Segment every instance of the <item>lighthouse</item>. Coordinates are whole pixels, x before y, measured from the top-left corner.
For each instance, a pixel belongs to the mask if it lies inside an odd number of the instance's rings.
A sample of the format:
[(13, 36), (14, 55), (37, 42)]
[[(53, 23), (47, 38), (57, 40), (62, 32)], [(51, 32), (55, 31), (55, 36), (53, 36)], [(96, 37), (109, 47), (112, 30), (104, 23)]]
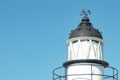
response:
[[(110, 67), (108, 62), (104, 60), (104, 55), (103, 51), (104, 41), (103, 37), (100, 31), (93, 26), (88, 16), (88, 14), (91, 12), (88, 10), (83, 10), (82, 13), (83, 17), (77, 28), (71, 31), (69, 38), (66, 42), (68, 47), (68, 60), (62, 63), (64, 64), (60, 67), (55, 68), (53, 71), (53, 80), (102, 80), (106, 79), (107, 80), (109, 79), (114, 80), (118, 80), (118, 70), (116, 68), (112, 67)], [(107, 70), (109, 71), (106, 71)]]

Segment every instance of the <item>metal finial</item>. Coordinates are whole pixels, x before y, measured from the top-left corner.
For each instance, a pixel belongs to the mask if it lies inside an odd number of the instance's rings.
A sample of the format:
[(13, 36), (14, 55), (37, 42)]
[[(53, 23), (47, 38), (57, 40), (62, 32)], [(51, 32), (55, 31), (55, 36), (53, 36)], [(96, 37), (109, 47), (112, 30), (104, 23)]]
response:
[(90, 10), (83, 9), (80, 15), (84, 15), (87, 16), (92, 13), (91, 12)]

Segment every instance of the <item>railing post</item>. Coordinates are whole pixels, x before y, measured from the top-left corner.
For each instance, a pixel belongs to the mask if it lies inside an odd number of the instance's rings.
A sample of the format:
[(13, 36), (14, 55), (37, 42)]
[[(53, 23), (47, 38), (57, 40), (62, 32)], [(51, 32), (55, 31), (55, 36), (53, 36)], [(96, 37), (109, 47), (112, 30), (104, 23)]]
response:
[(118, 72), (117, 74), (117, 80), (118, 80)]
[(61, 76), (60, 75), (60, 80), (61, 80)]
[(93, 80), (92, 69), (92, 63), (91, 66), (91, 80)]
[(114, 80), (114, 76), (115, 78), (114, 73), (114, 68), (112, 68), (113, 70), (113, 80)]
[(52, 78), (53, 76), (53, 80), (54, 80), (54, 71), (52, 72), (53, 74)]
[(67, 68), (65, 68), (65, 80), (67, 80)]

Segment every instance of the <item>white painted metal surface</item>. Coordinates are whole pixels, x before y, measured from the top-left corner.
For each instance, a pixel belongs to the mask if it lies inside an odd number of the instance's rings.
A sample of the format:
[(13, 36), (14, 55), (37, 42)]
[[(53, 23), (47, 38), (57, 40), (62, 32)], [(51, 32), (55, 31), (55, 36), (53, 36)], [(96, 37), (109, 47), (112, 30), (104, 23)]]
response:
[(74, 38), (67, 41), (68, 47), (68, 60), (72, 60), (83, 59), (94, 59), (103, 60), (103, 49), (102, 51), (104, 41), (102, 39), (90, 37), (84, 37), (80, 38)]
[[(68, 48), (68, 61), (73, 60), (88, 59), (92, 59), (103, 60), (103, 47), (104, 41), (102, 39), (93, 37), (76, 37), (78, 38), (74, 38), (67, 40)], [(96, 64), (94, 63), (81, 63), (84, 64), (88, 64), (86, 65), (76, 65), (79, 63), (74, 63), (76, 64), (69, 65), (67, 75), (69, 75), (67, 79), (68, 80), (102, 80), (102, 76), (94, 75), (91, 76), (90, 74), (97, 74), (102, 75), (103, 73), (104, 66), (103, 68), (102, 64), (101, 66), (96, 66)], [(93, 65), (92, 67), (90, 66)], [(80, 62), (79, 64), (81, 64)]]
[[(92, 64), (88, 64), (82, 65), (84, 64), (80, 65), (81, 64), (76, 65), (76, 64), (69, 67), (68, 68), (68, 75), (67, 80), (101, 80), (104, 78), (101, 76), (103, 73), (103, 68), (104, 68), (101, 64), (101, 67), (99, 64), (99, 66), (93, 63)], [(94, 75), (91, 75), (92, 74)]]

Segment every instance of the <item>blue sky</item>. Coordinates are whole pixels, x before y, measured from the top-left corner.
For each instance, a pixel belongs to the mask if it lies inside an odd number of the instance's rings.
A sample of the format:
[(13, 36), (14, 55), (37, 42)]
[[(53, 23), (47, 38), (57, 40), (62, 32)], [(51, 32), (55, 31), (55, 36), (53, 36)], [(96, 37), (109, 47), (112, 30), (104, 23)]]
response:
[(79, 23), (80, 23), (82, 16), (80, 16), (82, 9), (87, 8), (85, 9), (90, 9), (92, 13), (89, 17), (94, 27), (98, 29), (102, 32), (105, 42), (106, 42), (104, 48), (104, 57), (106, 61), (110, 63), (110, 65), (116, 67), (119, 71), (120, 69), (120, 64), (119, 60), (120, 54), (120, 19), (120, 8), (119, 10), (120, 4), (119, 6), (120, 2), (119, 0), (0, 0), (0, 80), (52, 80), (52, 70), (57, 67), (62, 65), (63, 62), (67, 60), (67, 47), (66, 43), (65, 43), (69, 36), (69, 34), (71, 30), (76, 28)]

